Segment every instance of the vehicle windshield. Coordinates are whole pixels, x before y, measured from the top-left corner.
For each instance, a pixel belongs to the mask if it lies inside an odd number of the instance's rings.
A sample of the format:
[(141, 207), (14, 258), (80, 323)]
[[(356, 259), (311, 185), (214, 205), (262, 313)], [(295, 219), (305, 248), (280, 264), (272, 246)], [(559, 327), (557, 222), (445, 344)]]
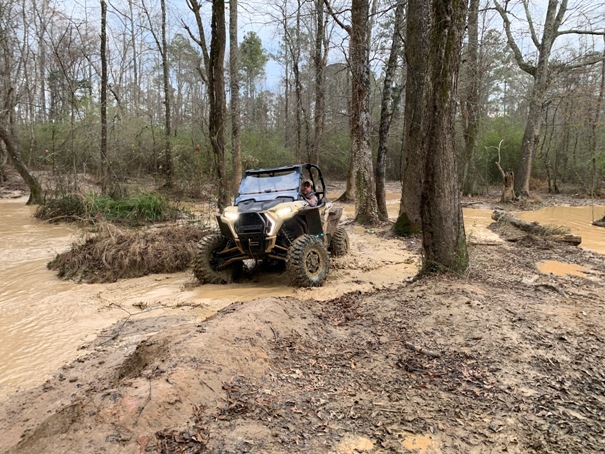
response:
[(268, 174), (257, 174), (247, 175), (242, 181), (240, 185), (239, 192), (240, 195), (291, 191), (298, 190), (300, 181), (299, 173), (295, 171), (291, 171), (288, 173), (284, 173), (278, 174), (274, 173)]

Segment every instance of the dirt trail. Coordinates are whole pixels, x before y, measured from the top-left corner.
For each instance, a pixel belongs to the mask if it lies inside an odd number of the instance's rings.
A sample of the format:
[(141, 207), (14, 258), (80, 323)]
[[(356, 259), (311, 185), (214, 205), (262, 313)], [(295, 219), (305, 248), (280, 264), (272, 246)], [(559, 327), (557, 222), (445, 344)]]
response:
[[(13, 396), (0, 404), (0, 452), (19, 453), (105, 452), (110, 453), (177, 452), (268, 453), (367, 453), (602, 452), (605, 429), (605, 380), (602, 323), (605, 318), (605, 261), (598, 253), (522, 235), (513, 243), (504, 241), (507, 231), (483, 231), (478, 222), (474, 229), (470, 271), (463, 277), (444, 276), (412, 281), (419, 255), (419, 239), (393, 239), (385, 229), (365, 229), (348, 223), (353, 245), (352, 256), (336, 260), (324, 289), (288, 289), (285, 295), (260, 299), (217, 296), (218, 286), (195, 287), (183, 282), (177, 305), (199, 304), (220, 311), (205, 321), (185, 314), (125, 318), (84, 346), (76, 360), (62, 367), (40, 387)], [(161, 286), (149, 291), (148, 298), (125, 298), (119, 287), (110, 287), (113, 297), (142, 310), (171, 301), (170, 292)], [(538, 265), (552, 261), (583, 267), (580, 275), (540, 273)], [(253, 274), (241, 285), (251, 296), (280, 275)]]
[[(0, 450), (11, 452), (221, 452), (228, 453), (479, 452), (601, 452), (605, 418), (602, 321), (605, 316), (605, 267), (602, 257), (592, 252), (529, 238), (513, 244), (472, 247), (472, 267), (465, 278), (433, 278), (367, 293), (352, 292), (324, 302), (291, 297), (265, 299), (231, 304), (205, 322), (193, 323), (177, 318), (146, 319), (117, 325), (98, 338), (76, 362), (65, 367), (37, 390), (16, 396), (0, 409)], [(589, 269), (587, 277), (543, 275), (535, 268), (538, 261), (563, 259)]]

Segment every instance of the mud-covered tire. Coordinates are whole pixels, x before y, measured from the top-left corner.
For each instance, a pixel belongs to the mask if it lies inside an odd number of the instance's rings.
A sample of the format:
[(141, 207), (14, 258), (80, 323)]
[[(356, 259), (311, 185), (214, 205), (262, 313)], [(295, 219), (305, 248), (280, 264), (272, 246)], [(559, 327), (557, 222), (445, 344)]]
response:
[(317, 287), (323, 285), (327, 277), (329, 268), (329, 259), (327, 251), (322, 241), (311, 235), (302, 235), (292, 242), (287, 254), (286, 269), (289, 276), (291, 285), (297, 287)]
[(332, 255), (336, 257), (343, 256), (348, 254), (350, 250), (349, 236), (345, 229), (339, 226), (335, 231), (331, 238), (328, 250)]
[(200, 283), (205, 284), (221, 284), (232, 283), (237, 276), (238, 272), (241, 271), (243, 264), (241, 261), (233, 264), (227, 268), (222, 270), (217, 269), (220, 260), (216, 254), (225, 249), (230, 243), (229, 239), (220, 234), (210, 234), (201, 239), (198, 243), (197, 250), (193, 265), (193, 273)]

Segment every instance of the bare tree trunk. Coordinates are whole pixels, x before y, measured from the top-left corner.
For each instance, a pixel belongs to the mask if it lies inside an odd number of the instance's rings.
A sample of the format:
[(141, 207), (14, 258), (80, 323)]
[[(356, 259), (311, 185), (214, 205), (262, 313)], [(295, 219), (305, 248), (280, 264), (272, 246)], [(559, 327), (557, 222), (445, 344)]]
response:
[(325, 118), (325, 69), (327, 62), (328, 48), (325, 35), (325, 22), (323, 4), (323, 0), (315, 0), (316, 28), (317, 26), (315, 41), (315, 49), (313, 57), (315, 69), (315, 101), (314, 124), (314, 136), (312, 160), (316, 165), (320, 165), (321, 147)]
[(526, 5), (526, 15), (530, 25), (531, 38), (537, 49), (538, 53), (537, 63), (534, 65), (526, 62), (512, 35), (510, 21), (506, 9), (501, 6), (498, 1), (493, 2), (503, 21), (509, 45), (520, 68), (532, 76), (534, 81), (530, 97), (527, 121), (521, 147), (521, 156), (517, 169), (515, 183), (515, 190), (518, 195), (529, 196), (530, 190), (529, 186), (531, 175), (532, 167), (540, 135), (544, 100), (548, 85), (550, 72), (549, 61), (554, 41), (559, 35), (559, 28), (566, 14), (568, 0), (549, 0), (541, 40), (539, 41), (534, 29), (532, 20)]
[(427, 92), (426, 129), (422, 144), (424, 157), (426, 156), (421, 198), (421, 207), (423, 246), (423, 272), (453, 271), (458, 272), (464, 271), (468, 266), (468, 255), (462, 213), (454, 147), (455, 102), (456, 84), (459, 69), (461, 45), (466, 23), (467, 5), (465, 0), (433, 0), (431, 9), (433, 17), (430, 36), (430, 45), (428, 57), (429, 66), (430, 88)]
[(159, 38), (155, 31), (154, 22), (148, 9), (144, 2), (142, 3), (144, 12), (149, 23), (149, 28), (161, 57), (162, 73), (163, 77), (164, 111), (164, 156), (162, 173), (165, 175), (165, 187), (169, 188), (173, 188), (173, 170), (172, 147), (171, 138), (172, 132), (171, 113), (172, 109), (171, 96), (170, 71), (170, 67), (166, 37), (166, 9), (165, 0), (160, 0), (161, 12), (161, 30)]
[(134, 18), (133, 3), (134, 2), (130, 1), (128, 2), (130, 15), (129, 19), (130, 23), (130, 37), (132, 45), (132, 58), (133, 78), (132, 82), (134, 91), (133, 102), (134, 106), (139, 106), (140, 100), (139, 74), (139, 60), (137, 51)]
[(393, 114), (393, 78), (395, 74), (401, 42), (402, 25), (404, 14), (405, 1), (399, 0), (396, 7), (391, 47), (389, 57), (385, 71), (381, 107), (379, 130), (379, 136), (377, 156), (377, 162), (375, 171), (376, 183), (376, 195), (379, 219), (383, 221), (388, 221), (388, 214), (386, 202), (386, 168), (388, 151), (387, 142)]
[(2, 184), (6, 182), (8, 178), (6, 171), (6, 167), (8, 158), (8, 156), (4, 142), (0, 143), (0, 184)]
[(164, 172), (166, 180), (164, 185), (168, 188), (173, 188), (173, 164), (171, 138), (172, 133), (171, 116), (172, 105), (171, 100), (171, 96), (170, 73), (168, 51), (166, 36), (166, 9), (165, 0), (160, 0), (162, 14), (161, 25), (161, 41), (160, 51), (162, 58), (163, 79), (165, 116), (164, 139), (164, 163), (165, 167)]
[(218, 208), (221, 210), (229, 205), (231, 186), (227, 177), (224, 148), (225, 148), (225, 118), (226, 106), (224, 80), (224, 60), (226, 44), (225, 9), (224, 0), (212, 0), (212, 13), (209, 80), (210, 85), (209, 96), (210, 103), (209, 124), (209, 134), (216, 161), (218, 185)]
[(48, 4), (47, 0), (44, 0), (40, 2), (32, 1), (32, 6), (35, 15), (38, 21), (37, 28), (38, 57), (39, 65), (38, 71), (39, 83), (39, 108), (35, 117), (36, 118), (42, 121), (47, 121), (46, 90), (46, 73), (47, 69), (46, 64), (46, 40), (45, 35), (47, 27), (47, 14)]
[(372, 154), (370, 139), (370, 108), (369, 104), (370, 86), (370, 71), (368, 46), (369, 20), (369, 5), (368, 0), (352, 0), (351, 11), (350, 60), (352, 80), (352, 122), (351, 126), (352, 146), (352, 159), (355, 164), (356, 210), (355, 218), (356, 222), (367, 225), (373, 225), (379, 222), (376, 198), (376, 186), (374, 178)]
[(229, 27), (229, 48), (230, 88), (231, 137), (233, 175), (232, 180), (232, 195), (236, 195), (239, 187), (240, 180), (242, 176), (241, 148), (240, 133), (240, 106), (239, 67), (238, 26), (238, 0), (230, 0), (229, 7), (230, 18)]
[[(591, 171), (590, 194), (593, 197), (597, 188), (598, 171), (597, 170), (597, 159), (598, 153), (597, 142), (598, 138), (597, 129), (599, 124), (601, 108), (605, 94), (605, 47), (603, 53), (603, 59), (601, 67), (601, 79), (598, 96), (594, 112), (594, 117), (591, 124), (590, 147), (590, 153), (592, 154), (591, 161)], [(603, 40), (605, 45), (605, 37), (604, 35)]]
[(477, 175), (474, 166), (474, 156), (478, 137), (480, 116), (479, 97), (479, 91), (481, 74), (479, 69), (478, 46), (478, 22), (479, 0), (470, 0), (469, 14), (468, 19), (468, 50), (466, 56), (466, 87), (462, 104), (461, 116), (463, 120), (463, 136), (465, 141), (463, 167), (462, 180), (462, 188), (463, 194), (469, 195), (473, 195), (478, 192), (476, 179)]
[(290, 51), (292, 58), (292, 66), (294, 78), (296, 105), (296, 158), (297, 162), (302, 162), (302, 116), (304, 113), (304, 107), (302, 101), (302, 84), (300, 80), (299, 66), (300, 54), (300, 29), (301, 1), (298, 0), (298, 6), (296, 14), (296, 19), (295, 40), (289, 39)]
[(8, 156), (11, 162), (21, 177), (27, 185), (30, 191), (30, 195), (27, 204), (39, 204), (43, 203), (43, 192), (40, 184), (33, 174), (32, 175), (23, 161), (17, 145), (15, 135), (6, 127), (0, 123), (0, 139), (4, 144)]
[(505, 172), (501, 166), (501, 146), (504, 140), (501, 140), (497, 148), (498, 154), (498, 159), (495, 163), (501, 175), (503, 182), (503, 187), (500, 202), (511, 202), (515, 199), (514, 188), (514, 173), (510, 171)]
[[(337, 200), (344, 203), (347, 203), (355, 201), (356, 193), (355, 178), (356, 164), (351, 153), (349, 156), (348, 168), (347, 173), (345, 189), (344, 193), (339, 196)], [(347, 109), (349, 121), (349, 130), (352, 131), (352, 104), (351, 99), (348, 99), (347, 105)], [(348, 85), (350, 85), (350, 71), (347, 72)], [(350, 33), (350, 29), (346, 31)]]
[(105, 0), (101, 0), (101, 41), (100, 46), (101, 68), (100, 107), (101, 134), (100, 139), (100, 170), (101, 190), (103, 194), (107, 193), (108, 185), (108, 155), (107, 132), (107, 87), (108, 83), (107, 62), (106, 50), (107, 40), (107, 5)]
[(426, 76), (428, 69), (428, 62), (427, 57), (429, 50), (430, 15), (426, 13), (430, 8), (430, 0), (409, 0), (408, 3), (405, 52), (407, 64), (406, 100), (405, 104), (404, 129), (402, 144), (402, 161), (404, 165), (403, 171), (402, 194), (399, 217), (396, 225), (404, 224), (406, 233), (419, 232), (421, 226), (420, 207), (420, 191), (424, 184), (424, 165), (426, 158), (422, 144), (424, 131)]

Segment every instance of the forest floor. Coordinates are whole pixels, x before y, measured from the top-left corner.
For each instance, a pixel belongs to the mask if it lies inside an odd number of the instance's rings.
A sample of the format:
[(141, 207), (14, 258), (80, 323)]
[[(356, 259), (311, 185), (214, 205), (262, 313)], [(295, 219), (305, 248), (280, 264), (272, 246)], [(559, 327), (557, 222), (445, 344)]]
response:
[[(434, 276), (416, 280), (402, 274), (396, 286), (367, 281), (365, 286), (329, 299), (314, 297), (313, 291), (297, 293), (295, 297), (269, 297), (247, 302), (235, 301), (205, 321), (166, 317), (137, 320), (126, 319), (100, 334), (96, 341), (82, 347), (82, 356), (66, 365), (41, 387), (14, 395), (0, 405), (0, 452), (33, 453), (96, 452), (113, 453), (177, 452), (248, 453), (366, 453), (603, 452), (605, 435), (605, 359), (603, 325), (605, 318), (605, 260), (594, 252), (493, 226), (491, 240), (470, 243), (470, 268), (464, 276)], [(393, 239), (388, 226), (370, 231), (347, 224), (353, 250), (350, 257), (336, 260), (332, 278), (361, 280), (374, 269), (390, 270), (381, 260), (400, 263), (420, 262), (419, 238)], [(540, 273), (536, 265), (546, 259), (579, 266), (579, 272), (560, 276)], [(570, 195), (544, 199), (534, 205), (595, 203)], [(493, 208), (499, 205), (496, 195), (464, 200), (466, 205)]]

